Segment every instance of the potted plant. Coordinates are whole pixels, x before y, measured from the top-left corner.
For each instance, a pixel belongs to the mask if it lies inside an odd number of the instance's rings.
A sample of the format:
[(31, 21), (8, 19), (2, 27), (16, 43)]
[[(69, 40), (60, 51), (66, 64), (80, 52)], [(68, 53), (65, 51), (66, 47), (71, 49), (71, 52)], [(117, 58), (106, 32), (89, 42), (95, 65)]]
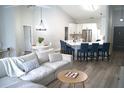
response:
[(41, 44), (44, 40), (44, 38), (42, 37), (38, 37), (38, 43)]

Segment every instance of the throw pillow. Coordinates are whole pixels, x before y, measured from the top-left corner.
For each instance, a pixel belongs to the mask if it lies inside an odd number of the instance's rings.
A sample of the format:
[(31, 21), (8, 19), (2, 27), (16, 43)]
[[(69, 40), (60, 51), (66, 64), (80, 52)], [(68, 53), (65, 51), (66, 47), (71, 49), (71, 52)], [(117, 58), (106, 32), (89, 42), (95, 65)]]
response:
[[(35, 63), (39, 65), (38, 58), (36, 54), (35, 53), (31, 53), (26, 55), (24, 55), (17, 58), (23, 63), (19, 64), (18, 63), (19, 68), (23, 70), (24, 72), (25, 70), (28, 64), (29, 65), (30, 64), (31, 65), (35, 62)], [(29, 71), (27, 70), (26, 70), (27, 72)], [(31, 69), (33, 69), (32, 67)], [(30, 63), (30, 62), (31, 62), (32, 63)], [(34, 61), (34, 62), (33, 62), (33, 61)]]
[(27, 72), (28, 72), (34, 69), (39, 67), (40, 66), (36, 58), (31, 60), (30, 60), (23, 63), (24, 71)]
[(50, 62), (52, 62), (61, 61), (62, 59), (62, 54), (58, 53), (51, 53), (50, 55), (49, 53), (49, 58)]
[(37, 58), (37, 57), (36, 53), (32, 53), (28, 54), (18, 57), (19, 58), (23, 61), (21, 62), (25, 61), (23, 62), (28, 61), (31, 59)]
[(49, 60), (49, 56), (47, 56), (51, 53), (54, 53), (53, 49), (54, 48), (42, 51), (37, 51), (36, 54), (37, 54), (40, 65), (45, 62), (48, 62)]

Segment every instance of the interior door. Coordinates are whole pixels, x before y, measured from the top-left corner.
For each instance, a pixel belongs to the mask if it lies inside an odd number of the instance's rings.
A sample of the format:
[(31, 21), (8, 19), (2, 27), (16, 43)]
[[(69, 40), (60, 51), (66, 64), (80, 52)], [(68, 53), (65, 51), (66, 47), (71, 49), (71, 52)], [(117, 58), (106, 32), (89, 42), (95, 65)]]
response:
[(114, 27), (114, 34), (113, 45), (113, 49), (116, 50), (124, 50), (124, 27)]
[(24, 37), (25, 47), (25, 52), (32, 51), (31, 36), (31, 26), (23, 26), (24, 33)]

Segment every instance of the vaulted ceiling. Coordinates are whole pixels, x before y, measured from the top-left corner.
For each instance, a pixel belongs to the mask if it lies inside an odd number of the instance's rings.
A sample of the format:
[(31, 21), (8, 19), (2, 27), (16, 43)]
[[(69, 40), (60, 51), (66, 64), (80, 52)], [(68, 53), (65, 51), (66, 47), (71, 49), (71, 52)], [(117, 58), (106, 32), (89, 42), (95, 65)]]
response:
[(101, 15), (104, 16), (106, 12), (106, 7), (108, 6), (104, 5), (99, 6), (99, 8), (98, 9), (94, 11), (90, 11), (86, 10), (80, 5), (60, 5), (59, 7), (74, 19), (77, 20), (82, 20), (93, 19), (97, 19), (101, 17)]

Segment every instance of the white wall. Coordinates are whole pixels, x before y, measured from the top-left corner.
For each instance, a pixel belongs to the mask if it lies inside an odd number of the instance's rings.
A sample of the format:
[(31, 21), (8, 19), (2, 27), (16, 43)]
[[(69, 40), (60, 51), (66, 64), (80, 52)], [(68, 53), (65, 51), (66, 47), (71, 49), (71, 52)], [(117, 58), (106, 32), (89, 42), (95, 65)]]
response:
[(124, 22), (122, 22), (120, 21), (121, 13), (121, 8), (118, 9), (114, 8), (114, 4), (113, 6), (109, 6), (109, 27), (108, 25), (109, 29), (109, 30), (108, 34), (109, 32), (108, 37), (111, 44), (111, 50), (112, 52), (113, 42), (114, 28), (114, 26), (124, 26)]
[[(43, 22), (44, 22), (47, 29), (47, 31), (43, 32), (35, 32), (37, 33), (36, 36), (36, 37), (41, 36), (43, 36), (44, 37), (46, 41), (51, 42), (52, 42), (52, 46), (55, 48), (59, 48), (60, 44), (60, 39), (64, 40), (64, 35), (65, 31), (64, 30), (65, 26), (69, 26), (69, 22), (70, 23), (74, 21), (68, 16), (59, 8), (57, 6), (53, 6), (50, 8), (43, 8), (42, 13), (43, 18)], [(38, 24), (39, 22), (41, 20), (38, 20)]]
[(27, 6), (18, 6), (14, 7), (0, 8), (3, 14), (1, 18), (2, 19), (0, 23), (0, 27), (3, 27), (1, 28), (0, 29), (1, 39), (3, 43), (3, 48), (12, 47), (13, 51), (13, 56), (17, 55), (17, 56), (22, 54), (24, 50), (24, 38), (23, 25), (33, 26), (32, 27), (32, 34), (33, 40), (32, 38), (32, 43), (35, 44), (37, 43), (37, 38), (40, 36), (44, 37), (46, 42), (52, 42), (52, 46), (55, 48), (59, 48), (60, 44), (60, 42), (59, 44), (60, 39), (64, 39), (64, 27), (69, 25), (70, 22), (73, 22), (73, 19), (67, 15), (61, 9), (56, 6), (49, 6), (52, 8), (43, 8), (42, 10), (42, 14), (43, 22), (44, 22), (47, 29), (47, 31), (43, 32), (39, 32), (34, 29), (36, 29), (35, 26), (40, 23), (41, 17), (40, 13), (40, 8), (36, 7), (33, 7), (27, 8)]
[[(2, 43), (1, 38), (2, 40), (2, 35), (0, 34), (0, 48), (2, 48), (2, 44), (1, 46)], [(2, 20), (2, 10), (0, 6), (0, 20)], [(1, 24), (3, 23), (0, 23), (0, 24), (0, 33), (3, 33), (2, 32), (2, 28), (1, 30), (2, 26)]]
[(111, 6), (109, 6), (109, 13), (108, 26), (108, 40), (111, 44), (110, 43), (111, 47), (110, 45), (110, 50), (112, 53), (112, 49), (113, 45), (112, 46), (113, 42), (113, 10)]
[(105, 42), (108, 42), (109, 41), (108, 37), (109, 38), (108, 32), (109, 26), (108, 28), (109, 22), (109, 8), (106, 4), (106, 6), (104, 6), (102, 10), (103, 10), (103, 15), (100, 17), (96, 19), (97, 18), (91, 19), (84, 19), (76, 20), (76, 22), (80, 24), (91, 23), (96, 23), (97, 24), (97, 28), (100, 29), (101, 33), (106, 37), (104, 38)]
[(1, 31), (0, 35), (1, 33), (1, 40), (3, 47), (3, 48), (7, 49), (6, 48), (10, 47), (13, 52), (12, 51), (11, 56), (17, 55), (16, 54), (16, 49), (15, 51), (16, 47), (16, 42), (15, 44), (16, 40), (16, 39), (15, 35), (16, 37), (15, 30), (16, 32), (15, 23), (15, 11), (14, 13), (15, 9), (14, 8), (10, 8), (8, 9), (1, 7), (1, 11), (2, 15), (1, 18), (2, 18), (0, 23), (1, 27), (0, 31), (1, 29), (0, 33)]
[[(59, 41), (60, 39), (64, 39), (64, 28), (65, 26), (69, 26), (69, 23), (75, 23), (75, 20), (74, 20), (69, 16), (62, 10), (57, 6), (50, 6), (50, 8), (42, 8), (42, 18), (45, 25), (47, 29), (48, 30), (44, 32), (40, 32), (36, 31), (35, 26), (40, 23), (41, 17), (40, 13), (41, 13), (39, 8), (37, 7), (33, 7), (27, 8), (27, 6), (18, 6), (14, 7), (2, 8), (2, 15), (0, 25), (1, 26), (0, 31), (1, 36), (4, 48), (11, 47), (13, 48), (13, 55), (21, 55), (24, 50), (24, 38), (23, 25), (27, 25), (32, 26), (32, 34), (33, 40), (32, 38), (32, 43), (35, 44), (37, 43), (37, 38), (40, 36), (44, 37), (46, 42), (52, 42), (52, 46), (55, 48), (59, 48), (60, 44)], [(103, 23), (105, 24), (101, 24), (106, 28), (107, 28), (107, 24)], [(79, 22), (87, 23), (90, 21), (81, 21)], [(107, 29), (103, 30), (105, 31), (101, 30), (107, 34)], [(96, 20), (97, 23), (99, 23), (99, 20)], [(107, 22), (106, 19), (103, 21)], [(0, 15), (1, 17), (1, 13)], [(92, 21), (93, 23), (93, 20)]]
[(103, 30), (105, 34), (105, 42), (108, 42), (109, 40), (109, 6), (106, 6), (105, 9), (105, 21), (103, 25), (104, 29)]
[(121, 22), (120, 19), (121, 15), (121, 11), (119, 10), (113, 10), (113, 26), (124, 26), (124, 22)]
[(114, 30), (114, 26), (124, 26), (124, 22), (121, 22), (120, 20), (121, 14), (121, 10), (119, 9), (114, 9), (114, 6), (110, 6), (109, 9), (109, 40), (112, 44), (113, 42), (113, 38)]
[(33, 31), (33, 17), (34, 19), (33, 12), (33, 8), (27, 8), (27, 6), (19, 6), (21, 7), (17, 7), (16, 10), (16, 23), (17, 21), (16, 26), (16, 35), (17, 43), (16, 41), (17, 51), (18, 55), (22, 55), (25, 49), (24, 50), (25, 46), (24, 34), (23, 27), (24, 25), (31, 26)]
[[(69, 25), (70, 22), (73, 22), (73, 20), (68, 16), (59, 8), (56, 6), (50, 6), (50, 8), (42, 8), (42, 10), (38, 7), (26, 8), (28, 7), (21, 7), (21, 14), (23, 14), (21, 18), (22, 18), (21, 20), (21, 24), (24, 25), (31, 25), (32, 27), (32, 35), (33, 39), (32, 42), (33, 44), (37, 44), (37, 40), (39, 36), (40, 36), (44, 37), (45, 41), (44, 39), (45, 42), (50, 42), (52, 43), (52, 47), (57, 48), (61, 47), (60, 46), (60, 39), (64, 40), (64, 27)], [(47, 29), (47, 31), (36, 31), (36, 25), (40, 24), (41, 16), (43, 21), (45, 25), (45, 26)]]

